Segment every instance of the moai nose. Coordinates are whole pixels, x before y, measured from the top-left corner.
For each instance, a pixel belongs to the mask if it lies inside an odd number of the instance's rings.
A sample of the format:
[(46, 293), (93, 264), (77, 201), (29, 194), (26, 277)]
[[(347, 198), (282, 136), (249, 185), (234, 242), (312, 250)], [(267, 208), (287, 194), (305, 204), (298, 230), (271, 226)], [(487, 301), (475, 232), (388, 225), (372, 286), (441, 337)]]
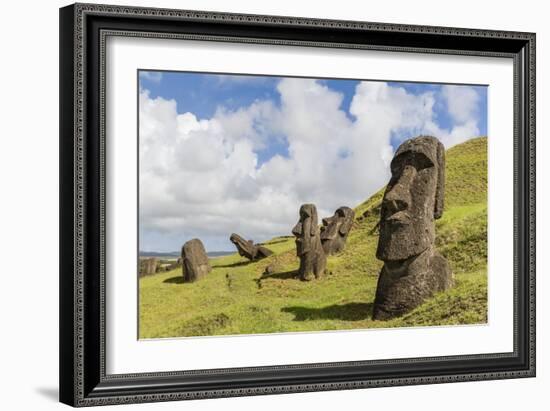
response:
[(384, 198), (384, 203), (393, 213), (407, 209), (411, 203), (411, 196), (410, 191), (413, 178), (414, 178), (415, 170), (412, 166), (406, 166), (403, 170), (397, 181), (393, 186), (386, 194)]
[(294, 227), (292, 230), (292, 234), (296, 236), (300, 236), (302, 233), (302, 226), (301, 222), (298, 222)]

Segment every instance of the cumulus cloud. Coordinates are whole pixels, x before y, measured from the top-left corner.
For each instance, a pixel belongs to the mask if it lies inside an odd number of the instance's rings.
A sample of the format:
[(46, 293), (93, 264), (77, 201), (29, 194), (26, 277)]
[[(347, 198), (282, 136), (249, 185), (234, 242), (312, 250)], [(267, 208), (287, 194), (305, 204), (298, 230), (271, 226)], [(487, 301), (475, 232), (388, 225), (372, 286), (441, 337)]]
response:
[(465, 123), (471, 120), (474, 116), (478, 108), (479, 96), (477, 92), (474, 88), (470, 87), (451, 85), (444, 85), (442, 88), (442, 93), (445, 98), (446, 99), (449, 113), (458, 123)]
[[(438, 97), (433, 90), (414, 95), (402, 87), (391, 86), (383, 82), (360, 82), (357, 86), (347, 113), (342, 107), (344, 95), (315, 80), (283, 78), (276, 86), (280, 97), (280, 105), (268, 100), (260, 100), (234, 111), (220, 107), (210, 119), (199, 119), (192, 113), (178, 113), (176, 101), (150, 97), (148, 90), (140, 90), (140, 248), (147, 250), (175, 250), (185, 241), (194, 237), (201, 238), (209, 251), (233, 249), (227, 239), (233, 231), (259, 242), (277, 235), (288, 235), (298, 216), (299, 206), (304, 203), (316, 203), (321, 217), (332, 214), (335, 209), (343, 205), (354, 207), (383, 186), (389, 178), (388, 166), (396, 143), (419, 134), (437, 135), (448, 147), (478, 134), (478, 97), (475, 90), (462, 86), (443, 86)], [(453, 121), (453, 127), (443, 128), (438, 125), (434, 107), (437, 97), (443, 100)], [(270, 150), (273, 139), (279, 139), (287, 149), (285, 154), (275, 153), (260, 164), (258, 153), (263, 150)]]
[(144, 79), (150, 81), (154, 83), (160, 83), (163, 77), (162, 72), (146, 71), (140, 71), (139, 73), (140, 79)]
[(461, 143), (474, 136), (479, 135), (479, 128), (478, 124), (479, 112), (479, 104), (480, 98), (478, 90), (475, 87), (451, 85), (444, 85), (441, 92), (447, 108), (449, 115), (453, 121), (454, 125), (451, 130), (442, 130), (436, 127), (433, 135), (440, 135), (443, 142), (448, 147)]

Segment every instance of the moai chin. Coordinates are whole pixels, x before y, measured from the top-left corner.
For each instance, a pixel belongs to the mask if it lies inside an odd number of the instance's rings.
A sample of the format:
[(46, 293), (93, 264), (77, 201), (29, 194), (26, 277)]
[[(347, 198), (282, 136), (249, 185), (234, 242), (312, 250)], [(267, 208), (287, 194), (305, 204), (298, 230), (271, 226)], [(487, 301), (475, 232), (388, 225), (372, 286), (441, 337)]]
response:
[(321, 277), (325, 274), (326, 266), (326, 255), (321, 245), (320, 234), (318, 223), (317, 211), (315, 205), (311, 204), (303, 204), (300, 209), (300, 219), (292, 230), (292, 234), (296, 237), (296, 247), (297, 255), (300, 259), (299, 274), (300, 279), (307, 281)]
[(391, 163), (391, 178), (387, 186), (382, 202), (379, 228), (380, 232), (376, 257), (385, 262), (379, 276), (372, 319), (383, 320), (400, 316), (418, 306), (436, 292), (445, 290), (453, 286), (453, 275), (447, 261), (435, 248), (435, 220), (443, 215), (445, 175), (445, 157), (444, 146), (437, 138), (429, 136), (422, 136), (405, 141), (398, 149)]
[(199, 239), (193, 239), (186, 242), (182, 247), (181, 256), (183, 260), (182, 273), (184, 278), (184, 282), (191, 282), (198, 281), (209, 273), (210, 273), (211, 269), (204, 246)]
[(273, 254), (273, 252), (267, 248), (256, 244), (254, 244), (252, 240), (246, 240), (234, 232), (230, 237), (230, 241), (235, 245), (240, 255), (252, 261), (262, 259), (269, 256)]
[(323, 226), (321, 228), (321, 242), (326, 255), (331, 255), (339, 252), (344, 249), (348, 235), (352, 227), (355, 215), (354, 211), (348, 207), (340, 207), (335, 212), (333, 216), (322, 219)]

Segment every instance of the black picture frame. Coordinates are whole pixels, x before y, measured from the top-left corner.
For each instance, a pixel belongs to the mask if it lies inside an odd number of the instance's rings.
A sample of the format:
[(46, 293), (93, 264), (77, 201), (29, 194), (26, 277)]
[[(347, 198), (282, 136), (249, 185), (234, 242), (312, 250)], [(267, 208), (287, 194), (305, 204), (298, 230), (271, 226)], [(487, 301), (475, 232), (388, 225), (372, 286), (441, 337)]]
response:
[[(85, 4), (76, 4), (60, 8), (60, 401), (73, 406), (82, 406), (313, 391), (527, 377), (535, 377), (535, 34), (531, 33), (314, 19)], [(190, 38), (221, 41), (345, 48), (511, 58), (514, 66), (514, 347), (513, 353), (501, 353), (399, 360), (381, 360), (338, 363), (284, 365), (195, 371), (191, 370), (125, 375), (106, 375), (105, 370), (105, 225), (104, 62), (105, 38), (110, 35), (135, 35), (164, 38)]]

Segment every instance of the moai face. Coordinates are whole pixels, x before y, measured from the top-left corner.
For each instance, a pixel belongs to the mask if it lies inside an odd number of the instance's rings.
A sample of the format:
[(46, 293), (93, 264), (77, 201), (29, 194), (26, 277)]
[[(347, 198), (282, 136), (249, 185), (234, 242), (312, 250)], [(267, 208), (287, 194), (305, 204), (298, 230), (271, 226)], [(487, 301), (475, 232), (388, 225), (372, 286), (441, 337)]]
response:
[(240, 245), (242, 238), (238, 235), (234, 233), (233, 232), (230, 236), (230, 240), (233, 244), (237, 246)]
[(291, 232), (296, 236), (296, 245), (297, 255), (300, 260), (300, 266), (298, 272), (300, 279), (307, 281), (324, 276), (326, 269), (326, 265), (327, 261), (325, 252), (323, 250), (320, 239), (316, 207), (312, 204), (306, 204), (301, 206), (300, 211), (300, 219)]
[(403, 260), (421, 253), (433, 244), (435, 239), (435, 227), (434, 220), (440, 218), (443, 211), (445, 170), (444, 147), (435, 137), (421, 136), (404, 142), (398, 149), (391, 163), (391, 170), (392, 176), (384, 194), (381, 210), (380, 234), (376, 258), (386, 261)]
[(253, 244), (249, 241), (247, 241), (243, 238), (237, 234), (233, 233), (230, 237), (230, 240), (237, 248), (240, 252), (242, 250), (247, 252), (248, 254), (252, 255), (253, 251)]
[(297, 256), (301, 256), (315, 249), (315, 241), (319, 241), (318, 232), (318, 220), (316, 207), (312, 204), (303, 204), (300, 209), (300, 219), (299, 221), (292, 230), (292, 234), (296, 237)]
[(355, 214), (351, 208), (347, 207), (341, 207), (336, 210), (333, 216), (322, 219), (323, 225), (321, 229), (321, 239), (324, 251), (329, 254), (335, 253), (340, 251), (344, 248), (347, 237), (352, 226)]

